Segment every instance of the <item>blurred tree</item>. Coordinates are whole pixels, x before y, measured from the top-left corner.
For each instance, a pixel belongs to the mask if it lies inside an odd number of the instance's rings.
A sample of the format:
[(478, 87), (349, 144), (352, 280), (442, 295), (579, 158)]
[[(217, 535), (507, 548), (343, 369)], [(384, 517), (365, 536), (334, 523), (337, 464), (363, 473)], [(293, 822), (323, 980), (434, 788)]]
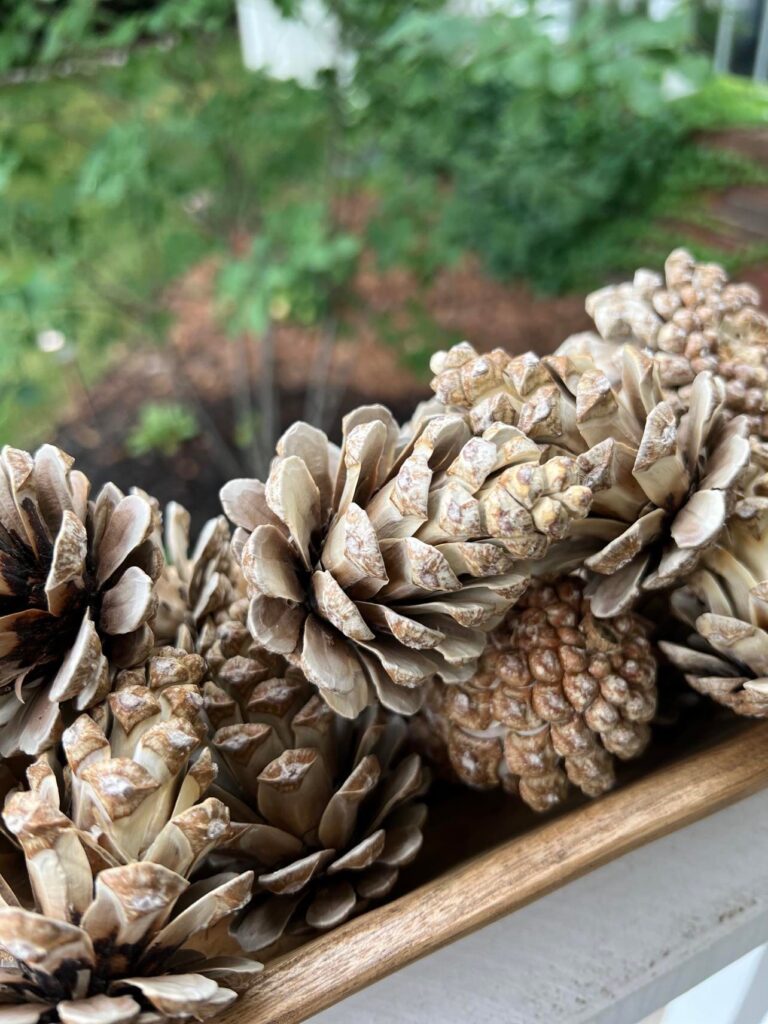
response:
[[(83, 363), (97, 373), (104, 353), (113, 340), (163, 340), (167, 327), (166, 286), (205, 255), (215, 255), (226, 278), (229, 262), (240, 266), (245, 258), (238, 250), (256, 233), (264, 250), (294, 259), (284, 244), (283, 220), (297, 204), (328, 201), (327, 158), (331, 120), (326, 92), (271, 81), (242, 69), (229, 0), (173, 0), (117, 12), (112, 5), (74, 0), (54, 6), (56, 15), (42, 27), (33, 18), (48, 4), (32, 4), (27, 15), (39, 59), (72, 58), (119, 43), (133, 47), (125, 66), (87, 73), (80, 67), (60, 78), (6, 87), (0, 97), (0, 226), (9, 245), (0, 267), (0, 305), (5, 347), (0, 383), (30, 379), (32, 406), (36, 398), (54, 405), (60, 392), (56, 372), (34, 347), (38, 332), (60, 330), (81, 353)], [(319, 318), (323, 313), (315, 284), (298, 282), (298, 265), (314, 279), (306, 254), (298, 254), (291, 270), (294, 293), (313, 293), (312, 309)], [(259, 295), (251, 294), (239, 312), (226, 305), (232, 321), (244, 324)], [(171, 34), (170, 47), (135, 48), (135, 43)], [(23, 419), (23, 412), (9, 397), (4, 415)], [(186, 392), (184, 366), (176, 364), (174, 377), (182, 392)], [(306, 317), (308, 306), (297, 299), (292, 306)], [(333, 258), (334, 246), (316, 256), (321, 261)], [(0, 433), (10, 431), (0, 418)]]
[[(58, 330), (79, 353), (86, 378), (100, 372), (117, 339), (128, 345), (166, 338), (168, 318), (167, 285), (205, 256), (218, 261), (218, 309), (240, 354), (231, 387), (240, 444), (249, 447), (252, 466), (266, 458), (274, 417), (273, 320), (318, 324), (324, 340), (310, 376), (322, 396), (334, 339), (361, 244), (342, 229), (341, 200), (361, 185), (379, 201), (367, 238), (383, 262), (407, 264), (425, 279), (469, 250), (500, 276), (524, 276), (544, 288), (588, 287), (613, 270), (641, 262), (654, 214), (683, 202), (695, 189), (752, 172), (697, 149), (692, 136), (723, 113), (718, 93), (688, 96), (707, 77), (702, 59), (690, 50), (690, 24), (684, 12), (662, 23), (589, 11), (563, 40), (535, 13), (472, 19), (443, 8), (442, 0), (328, 0), (341, 23), (343, 41), (359, 53), (354, 78), (341, 81), (330, 71), (311, 90), (243, 70), (229, 0), (32, 0), (22, 5), (0, 0), (0, 70), (16, 82), (0, 90), (0, 229), (7, 244), (0, 262), (0, 436), (12, 438), (48, 429), (40, 409), (55, 417), (64, 397), (56, 364), (35, 343), (41, 333)], [(205, 416), (189, 387), (184, 362), (168, 350), (179, 395), (205, 426)], [(251, 347), (259, 357), (259, 418), (250, 380)], [(308, 415), (321, 418), (322, 403), (308, 402)], [(743, 96), (738, 110), (766, 105)]]
[[(401, 259), (416, 250), (424, 266), (444, 264), (446, 256), (471, 249), (501, 276), (525, 275), (544, 287), (560, 288), (579, 283), (580, 250), (594, 245), (613, 222), (647, 208), (665, 187), (666, 174), (692, 133), (687, 119), (688, 93), (695, 93), (707, 76), (708, 60), (687, 50), (691, 25), (685, 12), (659, 23), (595, 8), (578, 20), (564, 42), (555, 37), (548, 19), (532, 14), (472, 18), (445, 11), (407, 14), (381, 37), (356, 84), (365, 91), (365, 118), (378, 139), (384, 203), (375, 238), (392, 258)], [(421, 221), (418, 242), (411, 237)], [(428, 193), (440, 199), (424, 204)], [(687, 95), (675, 100), (673, 88)]]
[(36, 67), (37, 71), (58, 61), (93, 56), (105, 51), (193, 31), (207, 34), (219, 31), (234, 24), (234, 7), (231, 0), (23, 0), (0, 0), (0, 73), (16, 68)]

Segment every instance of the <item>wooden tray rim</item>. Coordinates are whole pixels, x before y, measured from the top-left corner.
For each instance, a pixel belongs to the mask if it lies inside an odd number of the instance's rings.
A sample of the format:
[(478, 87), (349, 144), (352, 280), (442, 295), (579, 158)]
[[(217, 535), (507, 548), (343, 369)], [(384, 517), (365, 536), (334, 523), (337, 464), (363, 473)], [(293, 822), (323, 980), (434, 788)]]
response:
[(575, 809), (471, 859), (382, 907), (373, 909), (269, 964), (252, 988), (221, 1018), (222, 1024), (297, 1024), (391, 973), (521, 907), (609, 861), (748, 796), (768, 785), (768, 721), (751, 725), (729, 738), (657, 770), (600, 799)]

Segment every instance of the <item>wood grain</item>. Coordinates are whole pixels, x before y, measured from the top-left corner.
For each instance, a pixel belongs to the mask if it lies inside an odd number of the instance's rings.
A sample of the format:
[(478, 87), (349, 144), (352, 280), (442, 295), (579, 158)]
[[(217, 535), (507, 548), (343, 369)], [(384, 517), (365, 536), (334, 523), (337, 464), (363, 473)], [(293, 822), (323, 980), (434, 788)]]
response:
[(768, 784), (768, 725), (767, 721), (750, 727), (736, 736), (656, 772), (604, 798), (550, 822), (477, 857), (433, 881), (309, 943), (270, 965), (253, 988), (222, 1020), (222, 1024), (295, 1024), (439, 947), (493, 921), (598, 866), (754, 792)]

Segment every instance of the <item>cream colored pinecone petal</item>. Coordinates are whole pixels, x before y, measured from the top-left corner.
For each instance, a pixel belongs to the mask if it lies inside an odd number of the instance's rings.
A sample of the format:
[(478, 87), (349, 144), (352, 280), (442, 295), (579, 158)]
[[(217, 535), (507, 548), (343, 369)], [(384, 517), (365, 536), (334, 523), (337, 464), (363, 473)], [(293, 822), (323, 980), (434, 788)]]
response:
[(126, 988), (138, 990), (151, 1007), (163, 1017), (172, 1019), (190, 1016), (203, 1022), (219, 1014), (236, 1000), (237, 996), (236, 992), (220, 986), (212, 979), (207, 978), (200, 974), (178, 974), (151, 978), (133, 977), (122, 979), (114, 987), (114, 991), (120, 991)]
[(693, 648), (660, 640), (659, 646), (672, 664), (679, 668), (692, 688), (702, 694), (731, 709), (737, 714), (749, 717), (768, 717), (768, 688), (765, 677), (756, 677), (740, 674), (740, 667), (732, 661)]
[(62, 1024), (130, 1024), (138, 1019), (141, 1012), (141, 1005), (130, 995), (107, 996), (100, 994), (88, 998), (73, 1000), (64, 1000), (57, 1005), (56, 1010)]
[(92, 898), (92, 871), (87, 847), (74, 824), (61, 811), (38, 793), (26, 791), (12, 793), (6, 802), (3, 817), (6, 827), (18, 839), (25, 856), (32, 890), (38, 905), (46, 915), (64, 920), (71, 914), (82, 915)]
[(737, 503), (727, 528), (715, 547), (705, 553), (696, 572), (688, 578), (683, 588), (672, 594), (672, 610), (692, 631), (687, 645), (663, 640), (660, 645), (667, 656), (684, 674), (693, 687), (740, 714), (756, 717), (768, 717), (768, 689), (764, 680), (768, 674), (768, 561), (765, 544), (768, 533), (768, 499), (760, 496), (750, 496)]
[(59, 972), (71, 975), (75, 971), (83, 971), (84, 989), (88, 983), (88, 973), (95, 965), (95, 955), (91, 939), (84, 929), (68, 922), (55, 919), (20, 908), (0, 908), (0, 945), (10, 957), (29, 966), (30, 970), (44, 976), (49, 975), (55, 981)]

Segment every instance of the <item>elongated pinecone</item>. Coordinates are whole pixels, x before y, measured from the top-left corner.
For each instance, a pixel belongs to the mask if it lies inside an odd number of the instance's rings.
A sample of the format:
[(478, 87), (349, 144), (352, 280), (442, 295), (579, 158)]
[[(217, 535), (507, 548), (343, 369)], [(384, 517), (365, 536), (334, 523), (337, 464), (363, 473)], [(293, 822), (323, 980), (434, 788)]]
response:
[(24, 900), (7, 884), (0, 881), (0, 946), (8, 956), (0, 971), (3, 1002), (14, 1007), (14, 1021), (60, 1020), (63, 1024), (131, 1022), (150, 1010), (154, 1017), (205, 1020), (229, 1005), (261, 966), (244, 958), (224, 956), (233, 944), (227, 925), (251, 897), (253, 873), (202, 875), (198, 881), (190, 882), (210, 853), (234, 835), (226, 805), (212, 797), (199, 802), (216, 773), (207, 751), (192, 765), (189, 758), (201, 748), (206, 729), (199, 686), (204, 671), (201, 658), (168, 648), (151, 660), (145, 672), (125, 672), (111, 696), (107, 731), (85, 714), (63, 734), (70, 784), (63, 786), (51, 755), (41, 757), (28, 769), (28, 789), (9, 794), (2, 814), (6, 827), (23, 849), (31, 898)]
[(525, 588), (526, 578), (517, 568), (518, 558), (540, 556), (551, 538), (565, 537), (572, 520), (586, 514), (589, 498), (574, 459), (563, 458), (541, 465), (542, 451), (514, 427), (496, 423), (483, 437), (474, 437), (462, 413), (422, 417), (404, 442), (390, 413), (381, 406), (360, 408), (345, 418), (341, 453), (321, 431), (299, 422), (281, 438), (266, 485), (254, 480), (234, 480), (221, 490), (224, 511), (238, 527), (232, 541), (252, 596), (248, 620), (252, 635), (263, 647), (296, 663), (336, 711), (352, 718), (375, 699), (396, 712), (413, 714), (423, 701), (423, 683), (437, 674), (448, 683), (469, 679), (485, 643), (485, 632), (496, 624)]
[(666, 259), (664, 276), (647, 270), (637, 270), (632, 282), (603, 288), (587, 297), (586, 307), (603, 341), (638, 345), (653, 353), (667, 397), (684, 409), (689, 401), (690, 389), (696, 374), (707, 369), (721, 377), (725, 384), (725, 412), (731, 415), (748, 414), (752, 431), (765, 439), (768, 428), (768, 318), (759, 310), (760, 296), (752, 285), (731, 283), (721, 265), (697, 262), (685, 249), (677, 249)]
[(211, 683), (205, 687), (207, 712), (216, 729), (211, 743), (223, 765), (219, 786), (232, 794), (232, 816), (240, 819), (240, 834), (217, 859), (240, 870), (253, 866), (257, 873), (256, 895), (236, 934), (244, 949), (270, 957), (312, 933), (331, 929), (365, 908), (372, 900), (384, 899), (395, 884), (400, 868), (415, 857), (421, 846), (425, 806), (414, 801), (426, 791), (427, 777), (418, 755), (401, 753), (408, 730), (403, 719), (370, 707), (354, 722), (336, 715), (296, 669), (288, 668), (283, 676), (255, 682), (244, 674), (225, 691)]
[(551, 585), (533, 585), (501, 626), (492, 633), (478, 672), (470, 683), (452, 687), (434, 686), (417, 733), (445, 746), (453, 773), (464, 783), (475, 788), (505, 787), (538, 811), (549, 810), (566, 796), (569, 781), (591, 797), (599, 796), (614, 785), (614, 756), (624, 760), (639, 756), (651, 738), (649, 725), (656, 708), (656, 665), (643, 623), (635, 615), (623, 614), (607, 620), (594, 618), (579, 580), (568, 578)]
[(593, 498), (589, 517), (572, 525), (570, 540), (551, 547), (545, 558), (530, 566), (536, 574), (559, 573), (583, 564), (596, 575), (591, 587), (592, 613), (605, 618), (630, 609), (643, 590), (664, 589), (685, 578), (696, 566), (702, 554), (715, 544), (733, 509), (750, 455), (745, 417), (727, 420), (723, 412), (724, 384), (709, 372), (699, 373), (691, 387), (688, 411), (683, 415), (664, 399), (653, 360), (630, 345), (621, 350), (621, 384), (617, 389), (586, 355), (557, 355), (540, 359), (531, 353), (513, 358), (500, 351), (481, 357), (465, 343), (435, 357), (433, 387), (443, 403), (468, 409), (480, 428), (489, 415), (504, 414), (536, 442), (575, 454)]
[(188, 650), (195, 649), (200, 631), (220, 611), (228, 606), (239, 596), (245, 596), (244, 580), (230, 549), (230, 528), (224, 516), (209, 520), (199, 534), (194, 548), (190, 553), (190, 514), (184, 507), (172, 501), (166, 508), (164, 516), (166, 563), (157, 584), (158, 606), (152, 625), (157, 644), (173, 644)]
[(700, 567), (681, 590), (672, 595), (672, 605), (679, 617), (693, 631), (684, 645), (661, 640), (660, 647), (673, 663), (680, 668), (693, 688), (742, 715), (768, 718), (768, 497), (750, 496), (739, 503), (720, 544), (706, 555)]
[(5, 447), (0, 458), (0, 755), (8, 756), (18, 752), (34, 755), (55, 743), (62, 729), (60, 706), (68, 702), (79, 712), (102, 700), (109, 688), (110, 664), (120, 667), (140, 663), (152, 648), (153, 636), (148, 624), (155, 607), (154, 583), (163, 559), (155, 538), (156, 521), (152, 504), (141, 494), (124, 495), (113, 485), (107, 484), (93, 501), (88, 501), (89, 481), (73, 467), (73, 460), (54, 446), (44, 445), (35, 455)]

